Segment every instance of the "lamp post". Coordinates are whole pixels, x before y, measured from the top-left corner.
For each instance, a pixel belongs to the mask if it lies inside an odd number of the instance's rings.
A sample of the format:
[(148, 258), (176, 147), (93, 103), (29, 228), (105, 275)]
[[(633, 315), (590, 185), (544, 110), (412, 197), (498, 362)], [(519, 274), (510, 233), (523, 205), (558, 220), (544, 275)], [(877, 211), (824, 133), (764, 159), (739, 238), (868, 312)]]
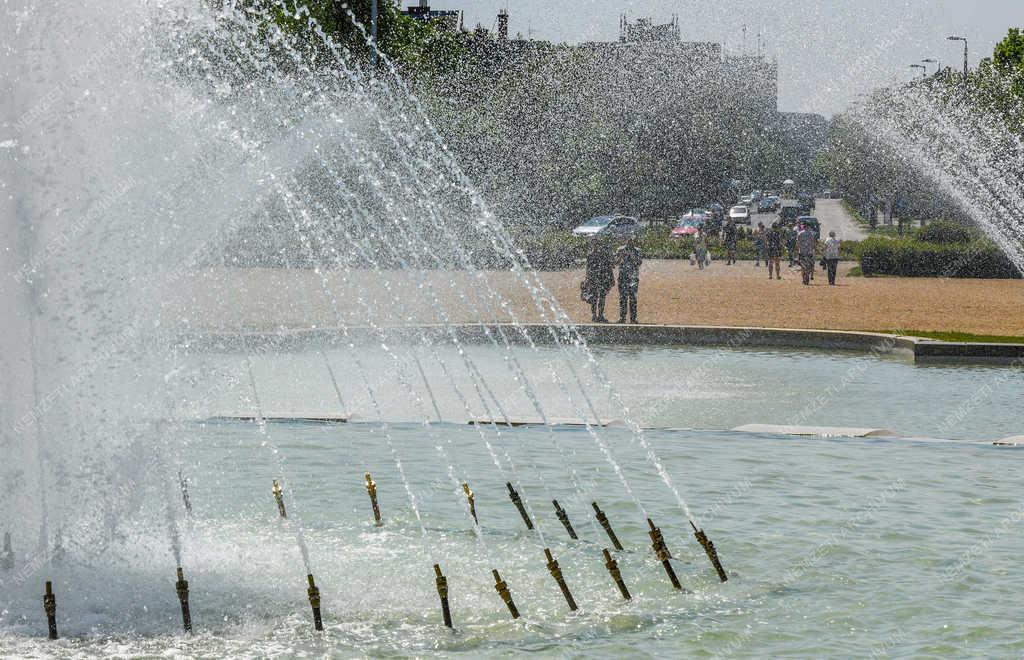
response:
[(927, 68), (922, 64), (911, 64), (909, 68), (920, 69), (922, 77), (926, 77), (927, 73)]
[(968, 41), (965, 37), (955, 36), (956, 35), (946, 38), (950, 41), (962, 41), (964, 45), (964, 71), (963, 69), (965, 85), (967, 81), (969, 71), (968, 56), (969, 52), (968, 47)]
[(922, 63), (929, 64), (936, 64), (936, 75), (941, 71), (941, 65), (940, 61), (934, 58), (928, 58), (923, 60), (922, 59)]

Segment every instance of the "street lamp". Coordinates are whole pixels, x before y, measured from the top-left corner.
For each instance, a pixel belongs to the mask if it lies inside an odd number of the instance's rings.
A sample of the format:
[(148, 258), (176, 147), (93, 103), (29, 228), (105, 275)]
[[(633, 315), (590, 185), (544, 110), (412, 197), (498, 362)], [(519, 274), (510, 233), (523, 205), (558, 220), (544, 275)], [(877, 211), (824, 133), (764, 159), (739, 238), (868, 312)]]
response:
[(941, 62), (936, 59), (932, 58), (928, 58), (921, 61), (924, 63), (929, 64), (936, 64), (936, 74), (940, 73), (941, 67)]
[(927, 68), (922, 64), (912, 64), (911, 63), (910, 68), (919, 69), (921, 70), (922, 76), (922, 77), (926, 77), (927, 73)]
[(949, 36), (947, 39), (951, 41), (962, 41), (964, 44), (964, 80), (966, 85), (966, 83), (969, 71), (968, 62), (968, 41), (965, 37), (955, 36)]

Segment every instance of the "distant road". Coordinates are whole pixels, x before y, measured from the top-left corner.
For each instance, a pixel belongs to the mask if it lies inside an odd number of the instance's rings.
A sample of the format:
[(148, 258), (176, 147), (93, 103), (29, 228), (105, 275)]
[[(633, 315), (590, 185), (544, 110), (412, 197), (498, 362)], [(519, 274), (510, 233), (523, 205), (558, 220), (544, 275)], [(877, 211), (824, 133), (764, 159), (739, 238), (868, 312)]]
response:
[(823, 239), (827, 237), (829, 231), (835, 231), (837, 236), (841, 240), (862, 240), (868, 236), (867, 232), (863, 230), (851, 214), (846, 211), (842, 204), (842, 200), (820, 198), (816, 200), (816, 208), (813, 213), (820, 220)]

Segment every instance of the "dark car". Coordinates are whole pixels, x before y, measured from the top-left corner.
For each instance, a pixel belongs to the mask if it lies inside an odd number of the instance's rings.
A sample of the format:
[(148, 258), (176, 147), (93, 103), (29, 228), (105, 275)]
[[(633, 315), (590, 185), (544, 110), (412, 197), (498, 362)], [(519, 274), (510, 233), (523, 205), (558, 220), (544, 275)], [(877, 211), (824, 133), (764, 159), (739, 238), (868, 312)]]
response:
[(801, 225), (810, 229), (815, 232), (816, 239), (820, 240), (821, 230), (819, 221), (816, 217), (803, 215), (803, 216), (798, 217), (796, 222), (798, 227)]
[(783, 223), (790, 224), (794, 223), (801, 215), (806, 215), (803, 211), (800, 204), (794, 200), (783, 200), (780, 205), (779, 214), (780, 219)]
[(762, 197), (757, 206), (758, 213), (770, 213), (775, 211), (776, 205), (775, 199), (771, 197)]
[(798, 196), (798, 200), (805, 214), (809, 215), (816, 207), (814, 195), (803, 193)]

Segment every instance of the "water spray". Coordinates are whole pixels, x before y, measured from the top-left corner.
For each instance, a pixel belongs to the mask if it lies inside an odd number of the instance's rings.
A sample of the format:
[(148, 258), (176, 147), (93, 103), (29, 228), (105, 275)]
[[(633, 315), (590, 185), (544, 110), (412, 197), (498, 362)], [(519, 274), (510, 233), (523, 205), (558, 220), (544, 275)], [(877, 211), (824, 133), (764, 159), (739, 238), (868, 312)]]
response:
[(674, 588), (681, 591), (684, 590), (671, 564), (671, 555), (666, 545), (661, 531), (650, 518), (647, 519), (650, 529), (649, 534), (652, 540), (652, 546), (657, 557), (662, 564)]
[(596, 518), (606, 532), (613, 545), (616, 550), (620, 551), (624, 550), (606, 515), (600, 508), (596, 502), (592, 502), (592, 506), (596, 514)]
[(383, 523), (377, 497), (377, 487), (369, 472), (365, 473), (366, 488), (371, 502), (375, 523), (378, 527), (383, 525)]
[(321, 612), (321, 600), (319, 588), (315, 584), (314, 576), (308, 573), (307, 580), (309, 585), (307, 590), (309, 602), (312, 609), (314, 624), (315, 631), (323, 631), (323, 626)]
[(477, 514), (475, 507), (475, 497), (473, 491), (469, 488), (468, 483), (463, 483), (462, 486), (463, 490), (466, 495), (470, 511), (475, 523), (479, 525)]
[(9, 571), (13, 569), (15, 564), (15, 559), (11, 543), (11, 536), (10, 532), (5, 532), (3, 539), (3, 549), (1, 554), (0, 552), (0, 570)]
[(435, 564), (434, 569), (436, 577), (436, 585), (438, 594), (441, 602), (444, 625), (449, 628), (453, 628), (452, 620), (449, 603), (449, 594), (447, 580), (440, 568), (439, 564)]
[(492, 569), (492, 573), (495, 580), (495, 588), (498, 593), (508, 608), (513, 619), (518, 619), (520, 615), (511, 595), (507, 583), (501, 577), (497, 569)]
[(558, 518), (566, 529), (566, 530), (572, 540), (578, 540), (578, 537), (570, 521), (567, 513), (561, 506), (557, 500), (552, 500)]
[(273, 480), (272, 491), (276, 501), (279, 513), (281, 518), (287, 518), (287, 512), (285, 507), (283, 490), (280, 485), (278, 480)]
[(56, 619), (56, 600), (52, 588), (52, 581), (45, 581), (45, 593), (43, 597), (43, 607), (46, 614), (48, 626), (48, 639), (53, 640), (58, 639)]
[(186, 633), (192, 633), (192, 624), (190, 611), (189, 594), (189, 582), (184, 577), (183, 570), (180, 566), (176, 568), (177, 576), (177, 581), (175, 586), (181, 609), (183, 628)]
[(180, 488), (184, 506), (188, 515), (192, 516), (192, 507), (188, 487), (188, 479), (184, 476), (183, 471), (179, 469), (178, 475)]
[(626, 600), (631, 600), (631, 595), (622, 577), (621, 572), (616, 561), (611, 555), (609, 550), (605, 547), (603, 554), (605, 561), (605, 565), (617, 586), (622, 596)]
[(547, 562), (547, 567), (558, 585), (569, 607), (570, 611), (576, 611), (578, 607), (566, 583), (558, 562), (553, 556), (549, 548), (545, 548), (544, 552)]
[(62, 563), (66, 555), (66, 550), (63, 545), (62, 532), (61, 528), (58, 528), (55, 535), (54, 546), (51, 555), (51, 562), (54, 564), (58, 564)]
[(510, 498), (517, 508), (528, 530), (532, 530), (534, 527), (532, 522), (526, 510), (523, 502), (518, 492), (513, 486), (511, 482), (507, 482), (507, 486)]
[(695, 535), (698, 541), (704, 549), (708, 557), (722, 582), (726, 582), (728, 577), (721, 563), (714, 545), (712, 541), (708, 538), (702, 529), (700, 529), (691, 521), (690, 523), (694, 530)]

